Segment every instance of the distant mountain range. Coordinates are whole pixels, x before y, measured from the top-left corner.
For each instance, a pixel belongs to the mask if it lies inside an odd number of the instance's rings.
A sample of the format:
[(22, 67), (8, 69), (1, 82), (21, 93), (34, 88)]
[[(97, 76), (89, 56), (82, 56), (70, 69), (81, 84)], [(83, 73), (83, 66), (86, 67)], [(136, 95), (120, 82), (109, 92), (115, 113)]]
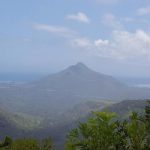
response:
[(75, 105), (85, 101), (90, 101), (95, 100), (99, 101), (104, 100), (112, 100), (119, 101), (127, 99), (129, 100), (136, 99), (148, 99), (150, 96), (150, 88), (146, 88), (130, 87), (120, 82), (116, 79), (111, 76), (96, 72), (90, 69), (82, 63), (78, 63), (75, 65), (73, 65), (60, 72), (47, 76), (35, 81), (29, 83), (19, 84), (15, 84), (11, 83), (0, 84), (0, 103), (1, 103), (12, 112), (31, 115), (34, 116), (36, 115), (41, 121), (46, 118), (52, 122), (61, 114), (67, 110)]
[(8, 135), (14, 137), (39, 137), (52, 136), (57, 146), (60, 150), (66, 136), (70, 129), (76, 126), (80, 121), (84, 121), (90, 116), (92, 111), (108, 111), (115, 112), (122, 117), (126, 117), (131, 111), (135, 111), (142, 112), (146, 104), (145, 99), (149, 99), (150, 95), (150, 88), (131, 87), (119, 81), (111, 76), (96, 72), (90, 69), (82, 63), (78, 63), (78, 64), (71, 66), (60, 72), (42, 78), (38, 80), (27, 83), (19, 83), (19, 84), (11, 82), (6, 83), (0, 83), (0, 138)]
[(150, 89), (148, 88), (142, 88), (130, 87), (114, 78), (111, 76), (100, 73), (92, 70), (86, 66), (82, 63), (78, 63), (75, 65), (73, 65), (62, 71), (58, 73), (50, 75), (41, 79), (38, 81), (32, 82), (32, 87), (40, 89), (44, 89), (48, 91), (53, 95), (57, 95), (59, 94), (63, 97), (66, 95), (71, 95), (71, 98), (76, 99), (75, 101), (85, 100), (98, 99), (114, 100), (135, 99), (142, 99), (149, 98), (150, 96)]
[(76, 65), (71, 66), (64, 70), (56, 74), (55, 74), (45, 77), (42, 79), (33, 83), (34, 87), (35, 87), (48, 90), (54, 94), (58, 92), (62, 93), (63, 94), (70, 94), (75, 97), (76, 97), (77, 101), (79, 99), (112, 99), (118, 97), (118, 99), (121, 95), (118, 91), (124, 90), (124, 88), (128, 88), (126, 86), (118, 81), (112, 77), (107, 75), (96, 72), (88, 68), (88, 67), (81, 63), (77, 63)]

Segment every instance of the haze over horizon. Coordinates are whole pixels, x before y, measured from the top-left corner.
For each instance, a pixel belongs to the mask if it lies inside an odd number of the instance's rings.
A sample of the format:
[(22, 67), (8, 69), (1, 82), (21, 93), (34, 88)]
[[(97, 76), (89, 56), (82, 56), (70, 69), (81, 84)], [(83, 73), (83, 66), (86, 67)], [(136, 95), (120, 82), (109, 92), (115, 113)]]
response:
[(110, 75), (132, 77), (149, 77), (150, 73), (149, 69), (150, 65), (150, 5), (149, 1), (145, 0), (86, 0), (81, 1), (77, 0), (47, 1), (49, 0), (33, 0), (19, 1), (17, 0), (11, 1), (6, 0), (1, 2), (0, 9), (0, 19), (1, 23), (0, 34), (0, 74), (41, 74), (45, 75), (51, 73), (58, 72), (63, 69), (78, 62), (82, 62), (94, 70)]
[(150, 150), (150, 46), (150, 0), (2, 0), (0, 3), (0, 149), (7, 150), (75, 150), (79, 149), (98, 150), (108, 150), (112, 149), (127, 150)]

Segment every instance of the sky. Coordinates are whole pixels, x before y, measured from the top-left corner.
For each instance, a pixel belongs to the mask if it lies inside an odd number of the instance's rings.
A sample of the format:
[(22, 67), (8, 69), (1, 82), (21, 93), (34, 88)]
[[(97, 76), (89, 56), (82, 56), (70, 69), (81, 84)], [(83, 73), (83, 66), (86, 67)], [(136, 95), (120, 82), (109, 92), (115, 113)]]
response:
[(46, 74), (56, 72), (78, 62), (82, 62), (97, 71), (108, 74), (118, 76), (146, 77), (150, 76), (150, 0), (27, 0), (23, 1), (17, 0), (9, 1), (11, 0), (1, 0), (0, 3), (0, 73), (37, 73)]

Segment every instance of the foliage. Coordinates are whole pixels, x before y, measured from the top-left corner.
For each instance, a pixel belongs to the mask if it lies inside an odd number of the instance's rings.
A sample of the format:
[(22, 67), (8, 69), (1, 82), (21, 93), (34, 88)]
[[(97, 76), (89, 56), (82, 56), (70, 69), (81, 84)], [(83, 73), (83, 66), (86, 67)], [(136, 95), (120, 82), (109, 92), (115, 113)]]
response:
[[(19, 139), (15, 140), (10, 143), (6, 144), (8, 145), (2, 146), (4, 147), (0, 150), (53, 150), (53, 147), (52, 142), (50, 138), (43, 139), (42, 141), (39, 141), (35, 139), (31, 139), (27, 138), (29, 139)], [(8, 142), (8, 139), (7, 140)]]
[(12, 143), (12, 139), (11, 138), (6, 136), (4, 142), (1, 142), (0, 144), (0, 148), (7, 147), (11, 145)]
[(39, 150), (39, 148), (37, 140), (33, 139), (19, 139), (15, 141), (14, 141), (11, 147), (12, 150), (21, 150), (19, 149), (24, 150)]
[(40, 142), (40, 150), (53, 150), (53, 146), (51, 138), (47, 138), (43, 140)]
[[(137, 113), (133, 112), (132, 113), (128, 120), (125, 120), (119, 121), (115, 113), (105, 112), (94, 112), (92, 117), (87, 120), (86, 122), (82, 123), (80, 123), (78, 127), (74, 129), (68, 134), (66, 142), (65, 147), (66, 150), (150, 150), (150, 100), (145, 108), (145, 112), (141, 115)], [(0, 143), (0, 149), (3, 150), (54, 150), (51, 138), (47, 138), (40, 141), (41, 140), (31, 139), (17, 139), (13, 141), (10, 137), (6, 137), (4, 141)]]
[(149, 101), (147, 106), (146, 106), (144, 115), (140, 115), (134, 112), (132, 114), (128, 120), (121, 121), (117, 120), (116, 116), (114, 113), (104, 112), (96, 112), (93, 117), (89, 119), (84, 123), (80, 123), (78, 127), (74, 129), (68, 134), (66, 142), (66, 150), (150, 150), (150, 103)]

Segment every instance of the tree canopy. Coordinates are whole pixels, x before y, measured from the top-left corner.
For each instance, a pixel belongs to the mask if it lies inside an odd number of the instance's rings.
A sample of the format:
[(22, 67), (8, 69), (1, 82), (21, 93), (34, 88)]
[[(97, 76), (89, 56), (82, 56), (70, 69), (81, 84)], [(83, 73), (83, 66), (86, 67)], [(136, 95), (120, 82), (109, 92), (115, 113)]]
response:
[(148, 102), (148, 104), (145, 109), (145, 113), (142, 115), (139, 114), (134, 112), (132, 114), (127, 120), (119, 121), (114, 113), (104, 112), (97, 112), (93, 113), (93, 117), (88, 119), (86, 123), (80, 123), (78, 127), (74, 129), (68, 134), (66, 142), (66, 150), (149, 150), (150, 148), (150, 102)]

